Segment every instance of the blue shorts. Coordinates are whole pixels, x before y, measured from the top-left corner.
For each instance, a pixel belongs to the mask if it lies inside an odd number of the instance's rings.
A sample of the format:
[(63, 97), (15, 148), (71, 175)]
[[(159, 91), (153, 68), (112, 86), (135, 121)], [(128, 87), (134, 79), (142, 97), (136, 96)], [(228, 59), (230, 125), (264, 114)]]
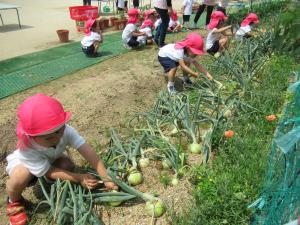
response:
[(95, 51), (94, 45), (92, 44), (91, 46), (87, 47), (82, 47), (82, 51), (84, 52), (87, 57), (94, 57), (95, 55), (94, 51)]
[(163, 67), (165, 72), (169, 72), (170, 70), (179, 66), (179, 63), (173, 60), (168, 57), (162, 57), (158, 56), (158, 60)]

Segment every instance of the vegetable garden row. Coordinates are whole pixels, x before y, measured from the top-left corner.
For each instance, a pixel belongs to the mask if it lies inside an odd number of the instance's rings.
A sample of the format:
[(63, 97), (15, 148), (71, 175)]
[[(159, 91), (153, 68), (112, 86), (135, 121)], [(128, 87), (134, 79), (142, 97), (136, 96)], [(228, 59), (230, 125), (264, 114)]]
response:
[[(108, 192), (101, 189), (90, 191), (68, 181), (57, 181), (50, 186), (42, 179), (39, 179), (45, 198), (38, 206), (45, 204), (50, 206), (49, 219), (57, 224), (104, 224), (95, 212), (95, 204), (108, 204), (112, 206), (120, 206), (123, 202), (138, 199), (145, 201), (145, 212), (152, 218), (160, 217), (167, 211), (174, 224), (248, 224), (251, 213), (246, 207), (258, 195), (264, 175), (269, 147), (274, 129), (276, 116), (268, 117), (269, 122), (264, 118), (270, 114), (279, 114), (286, 98), (284, 93), (288, 84), (288, 76), (295, 66), (295, 57), (287, 54), (296, 51), (295, 44), (300, 36), (293, 36), (295, 18), (299, 9), (299, 4), (280, 1), (262, 1), (254, 6), (254, 11), (259, 14), (264, 26), (269, 28), (266, 32), (257, 34), (255, 38), (237, 42), (231, 41), (228, 50), (219, 58), (205, 58), (204, 64), (219, 82), (211, 82), (207, 80), (199, 80), (190, 89), (174, 96), (161, 91), (153, 108), (132, 117), (128, 125), (129, 134), (121, 136), (114, 128), (110, 130), (111, 141), (103, 157), (112, 180), (120, 187), (120, 191)], [(149, 193), (143, 193), (134, 188), (143, 182), (142, 168), (149, 166), (150, 161), (161, 161), (162, 167), (171, 176), (170, 185), (178, 185), (184, 177), (190, 179), (195, 185), (194, 194), (196, 203), (187, 208), (185, 215), (178, 215), (156, 195)], [(197, 166), (193, 166), (188, 161), (197, 154), (200, 159)], [(244, 16), (247, 12), (231, 15), (231, 19)], [(86, 168), (84, 170), (97, 177), (93, 170)], [(278, 45), (278, 40), (286, 45)]]

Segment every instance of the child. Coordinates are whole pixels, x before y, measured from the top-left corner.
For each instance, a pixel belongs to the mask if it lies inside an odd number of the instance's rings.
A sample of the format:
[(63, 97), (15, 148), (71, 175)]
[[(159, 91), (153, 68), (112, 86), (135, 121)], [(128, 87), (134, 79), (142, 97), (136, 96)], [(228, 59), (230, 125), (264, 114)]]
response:
[(145, 11), (144, 12), (144, 20), (148, 20), (149, 19), (154, 23), (156, 20), (156, 11), (153, 9), (149, 9)]
[(185, 84), (192, 84), (191, 80), (189, 79), (188, 74), (194, 77), (198, 78), (198, 73), (197, 73), (190, 69), (189, 64), (193, 63), (198, 70), (206, 75), (209, 80), (212, 80), (213, 78), (206, 70), (206, 69), (197, 62), (194, 58), (198, 55), (204, 54), (203, 47), (203, 39), (199, 34), (195, 33), (190, 33), (185, 39), (174, 44), (169, 44), (161, 48), (158, 54), (158, 59), (160, 63), (163, 67), (165, 72), (168, 73), (168, 81), (167, 88), (170, 94), (176, 94), (177, 92), (174, 85), (174, 81), (177, 69), (179, 64), (184, 73), (183, 79)]
[(192, 7), (195, 1), (196, 0), (184, 0), (183, 3), (182, 9), (183, 15), (183, 27), (185, 27), (185, 23), (188, 23), (188, 26), (185, 28), (190, 27), (190, 26), (189, 22), (191, 14), (192, 14)]
[(225, 48), (227, 44), (228, 40), (228, 38), (221, 33), (227, 30), (232, 27), (230, 26), (223, 27), (223, 23), (227, 18), (222, 11), (216, 11), (212, 13), (210, 23), (206, 26), (209, 30), (206, 41), (206, 51), (211, 54), (214, 55), (218, 52), (222, 52)]
[(122, 34), (122, 39), (124, 43), (124, 47), (127, 48), (131, 49), (133, 47), (137, 47), (141, 44), (137, 41), (137, 37), (141, 36), (145, 36), (145, 33), (137, 31), (137, 28), (136, 23), (140, 20), (138, 19), (139, 13), (138, 9), (134, 9), (136, 8), (132, 9), (129, 9), (128, 12), (128, 22)]
[(170, 20), (168, 30), (170, 32), (176, 32), (181, 31), (182, 27), (178, 18), (177, 13), (175, 10), (173, 10), (170, 16)]
[(65, 112), (60, 102), (53, 98), (42, 94), (37, 94), (28, 98), (18, 107), (17, 112), (18, 119), (17, 132), (18, 141), (16, 150), (11, 154), (7, 156), (8, 164), (6, 170), (9, 175), (6, 188), (9, 200), (7, 206), (7, 213), (11, 225), (26, 225), (27, 217), (22, 199), (22, 193), (25, 188), (34, 178), (45, 176), (50, 179), (54, 180), (58, 179), (65, 180), (69, 180), (76, 183), (80, 183), (84, 188), (92, 189), (97, 186), (98, 180), (90, 174), (82, 174), (70, 172), (75, 166), (65, 153), (66, 146), (70, 146), (78, 150), (81, 155), (90, 163), (104, 181), (104, 185), (109, 189), (117, 189), (117, 186), (111, 182), (104, 165), (90, 145), (87, 144), (83, 137), (73, 128), (67, 124), (71, 116), (71, 112)]
[(82, 41), (81, 42), (82, 46), (82, 50), (88, 58), (89, 57), (96, 57), (98, 56), (98, 52), (97, 51), (100, 46), (100, 43), (104, 42), (103, 41), (103, 36), (101, 31), (99, 30), (97, 30), (97, 25), (95, 21), (97, 20), (93, 19), (90, 19), (86, 22), (85, 27), (85, 35)]
[(237, 31), (235, 35), (235, 36), (237, 39), (248, 38), (252, 36), (251, 33), (252, 28), (257, 24), (259, 23), (259, 19), (257, 15), (254, 13), (249, 13), (246, 18), (242, 21), (241, 26)]
[(148, 20), (145, 20), (140, 28), (142, 29), (138, 30), (143, 33), (145, 33), (145, 36), (139, 36), (137, 39), (137, 40), (140, 44), (141, 45), (147, 45), (145, 44), (149, 45), (153, 43), (152, 38), (152, 29), (154, 25), (152, 21), (150, 19), (146, 19)]

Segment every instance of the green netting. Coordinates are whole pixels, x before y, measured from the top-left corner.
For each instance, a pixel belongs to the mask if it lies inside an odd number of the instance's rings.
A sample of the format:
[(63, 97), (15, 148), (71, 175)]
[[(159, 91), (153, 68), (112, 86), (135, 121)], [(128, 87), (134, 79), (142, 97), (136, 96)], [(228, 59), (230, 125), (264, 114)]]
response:
[(122, 45), (120, 32), (117, 33), (106, 35), (104, 44), (101, 47), (101, 57), (93, 58), (87, 58), (81, 50), (81, 46), (79, 42), (72, 43), (46, 50), (10, 59), (6, 60), (0, 62), (0, 99), (10, 95), (43, 83), (52, 80), (56, 79), (65, 75), (105, 60), (128, 51)]
[[(300, 125), (300, 83), (299, 81), (289, 87), (289, 93), (292, 97), (292, 99), (287, 105), (283, 116), (279, 124), (274, 137), (271, 150), (268, 169), (264, 186), (262, 193), (259, 199), (249, 206), (255, 209), (255, 213), (253, 219), (252, 224), (276, 225), (284, 224), (296, 219), (300, 214)], [(298, 77), (300, 72), (299, 70)]]

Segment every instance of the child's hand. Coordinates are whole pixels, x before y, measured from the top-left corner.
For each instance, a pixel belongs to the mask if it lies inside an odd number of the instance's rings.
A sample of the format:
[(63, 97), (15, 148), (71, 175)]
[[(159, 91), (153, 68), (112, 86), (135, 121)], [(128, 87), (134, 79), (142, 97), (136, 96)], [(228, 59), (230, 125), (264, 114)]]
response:
[(206, 75), (209, 80), (213, 80), (213, 78), (207, 71), (207, 74)]
[(190, 75), (196, 78), (198, 78), (198, 73), (194, 72), (194, 73)]
[(82, 186), (88, 189), (93, 189), (97, 186), (98, 182), (98, 181), (95, 177), (90, 174), (79, 174), (79, 181)]
[(110, 181), (106, 181), (108, 182), (104, 182), (105, 187), (110, 190), (118, 190), (118, 186), (114, 183)]

